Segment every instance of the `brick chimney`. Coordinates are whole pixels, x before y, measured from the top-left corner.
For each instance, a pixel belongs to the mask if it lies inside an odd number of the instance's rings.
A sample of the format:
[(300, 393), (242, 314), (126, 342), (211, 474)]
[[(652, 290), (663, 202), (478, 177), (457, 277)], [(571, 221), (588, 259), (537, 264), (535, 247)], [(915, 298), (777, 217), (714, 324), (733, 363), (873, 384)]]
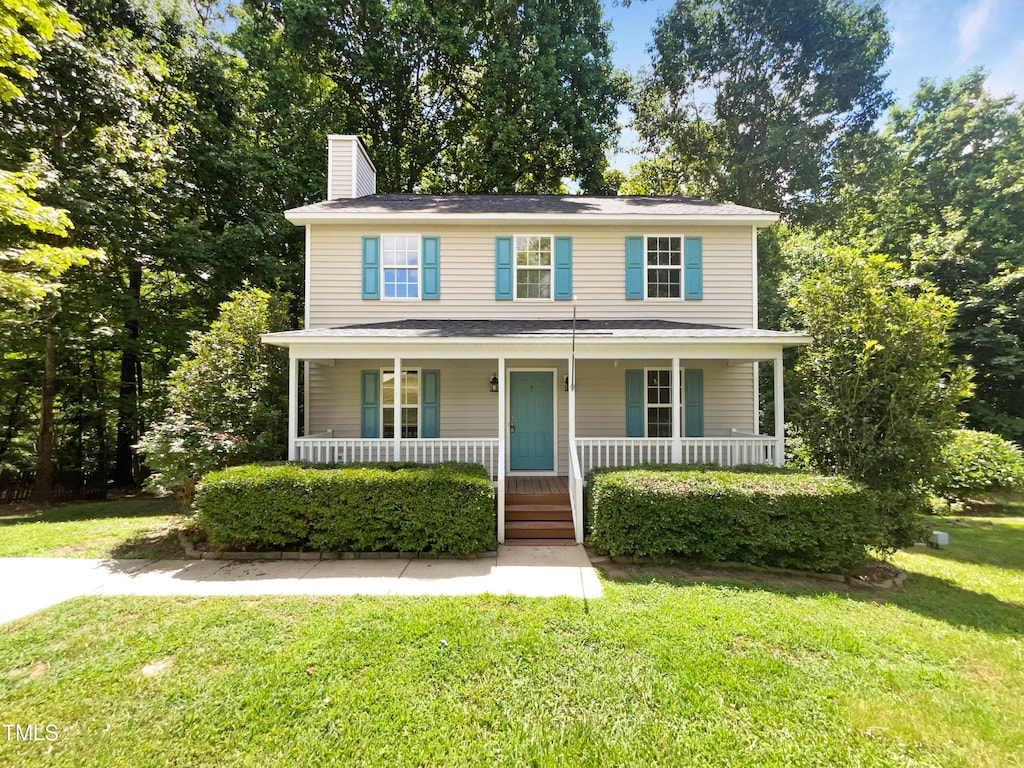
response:
[(363, 142), (357, 135), (328, 135), (328, 170), (327, 199), (339, 199), (360, 197), (376, 193), (376, 171)]

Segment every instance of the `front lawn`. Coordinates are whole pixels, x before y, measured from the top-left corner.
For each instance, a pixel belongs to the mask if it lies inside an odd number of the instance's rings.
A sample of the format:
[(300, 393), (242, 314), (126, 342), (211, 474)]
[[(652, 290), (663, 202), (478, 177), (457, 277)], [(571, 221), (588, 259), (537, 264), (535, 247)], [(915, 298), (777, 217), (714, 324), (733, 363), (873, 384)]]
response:
[(135, 498), (106, 501), (69, 503), (45, 509), (26, 504), (10, 507), (0, 507), (0, 557), (80, 557), (151, 558), (181, 556), (176, 533), (184, 524), (175, 501), (171, 498)]
[(4, 722), (57, 726), (57, 741), (30, 743), (0, 740), (0, 764), (13, 766), (550, 765), (1007, 767), (1024, 765), (1024, 518), (934, 522), (952, 534), (948, 550), (915, 549), (896, 556), (912, 576), (906, 587), (891, 593), (831, 591), (819, 582), (788, 579), (766, 584), (746, 575), (640, 568), (630, 582), (606, 581), (606, 597), (596, 600), (503, 598), (81, 598), (0, 629), (0, 709)]

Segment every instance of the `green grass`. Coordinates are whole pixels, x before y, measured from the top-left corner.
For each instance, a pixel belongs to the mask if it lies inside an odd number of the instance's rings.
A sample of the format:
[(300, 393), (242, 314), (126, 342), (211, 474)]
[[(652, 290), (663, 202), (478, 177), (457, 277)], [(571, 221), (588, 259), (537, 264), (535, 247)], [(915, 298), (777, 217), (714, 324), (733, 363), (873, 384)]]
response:
[(1024, 518), (1006, 517), (953, 526), (946, 519), (931, 522), (952, 534), (948, 550), (912, 549), (895, 557), (912, 575), (904, 589), (887, 593), (831, 591), (818, 582), (789, 579), (764, 584), (747, 574), (709, 581), (703, 573), (640, 568), (629, 582), (605, 581), (606, 597), (596, 600), (501, 598), (80, 598), (0, 629), (0, 712), (5, 723), (56, 724), (57, 742), (21, 743), (0, 739), (0, 764), (7, 766), (304, 766), (308, 765), (819, 766), (1011, 767), (1024, 765)]
[(159, 558), (180, 554), (175, 532), (185, 523), (179, 517), (177, 504), (170, 498), (140, 498), (98, 502), (73, 503), (42, 509), (29, 505), (7, 508), (0, 507), (0, 557), (80, 557)]

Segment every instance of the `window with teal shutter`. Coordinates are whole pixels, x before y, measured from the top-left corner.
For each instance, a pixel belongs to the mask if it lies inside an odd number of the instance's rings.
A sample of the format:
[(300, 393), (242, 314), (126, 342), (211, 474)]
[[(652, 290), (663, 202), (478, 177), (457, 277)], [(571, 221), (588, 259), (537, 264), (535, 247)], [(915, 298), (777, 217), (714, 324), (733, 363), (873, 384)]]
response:
[(688, 369), (684, 372), (685, 432), (685, 437), (703, 437), (704, 433), (703, 380), (703, 369)]
[(420, 436), (424, 438), (438, 438), (440, 434), (440, 395), (439, 390), (440, 370), (423, 370), (421, 376), (421, 388), (420, 411), (421, 425)]
[(495, 300), (513, 300), (513, 270), (512, 237), (497, 237), (495, 241)]
[(572, 237), (556, 237), (554, 244), (555, 280), (555, 300), (571, 300), (573, 296), (572, 281)]
[(423, 300), (440, 300), (439, 272), (439, 237), (422, 237), (422, 290), (421, 295)]
[(684, 245), (684, 299), (702, 299), (702, 237), (686, 237)]
[(644, 437), (644, 420), (645, 400), (644, 371), (639, 369), (625, 370), (626, 428), (626, 437)]
[(361, 438), (378, 438), (380, 433), (380, 386), (379, 371), (373, 370), (363, 370), (361, 374)]
[(378, 237), (362, 237), (362, 299), (380, 299), (379, 279), (380, 257), (380, 242)]
[(625, 299), (630, 300), (644, 300), (644, 241), (642, 237), (625, 237)]

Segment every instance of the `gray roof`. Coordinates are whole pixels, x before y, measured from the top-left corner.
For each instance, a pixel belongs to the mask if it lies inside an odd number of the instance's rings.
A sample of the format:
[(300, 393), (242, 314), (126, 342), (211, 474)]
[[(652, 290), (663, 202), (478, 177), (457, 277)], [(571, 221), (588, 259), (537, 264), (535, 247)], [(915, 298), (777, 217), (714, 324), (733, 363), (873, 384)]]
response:
[[(275, 338), (347, 338), (358, 337), (381, 338), (459, 338), (516, 337), (525, 339), (571, 337), (573, 330), (573, 320), (522, 320), (514, 319), (472, 320), (426, 320), (407, 319), (284, 332), (266, 335)], [(576, 336), (581, 339), (598, 338), (649, 338), (653, 337), (676, 338), (792, 338), (798, 334), (758, 329), (738, 328), (652, 319), (642, 320), (615, 319), (611, 320), (584, 320), (576, 320)]]
[(771, 212), (743, 206), (684, 196), (583, 196), (561, 195), (479, 195), (375, 194), (356, 198), (331, 200), (289, 210), (289, 214), (324, 213), (334, 212), (352, 214), (422, 213), (464, 215), (469, 214), (525, 214), (548, 215), (580, 214), (601, 215), (731, 216), (740, 217), (776, 215)]

